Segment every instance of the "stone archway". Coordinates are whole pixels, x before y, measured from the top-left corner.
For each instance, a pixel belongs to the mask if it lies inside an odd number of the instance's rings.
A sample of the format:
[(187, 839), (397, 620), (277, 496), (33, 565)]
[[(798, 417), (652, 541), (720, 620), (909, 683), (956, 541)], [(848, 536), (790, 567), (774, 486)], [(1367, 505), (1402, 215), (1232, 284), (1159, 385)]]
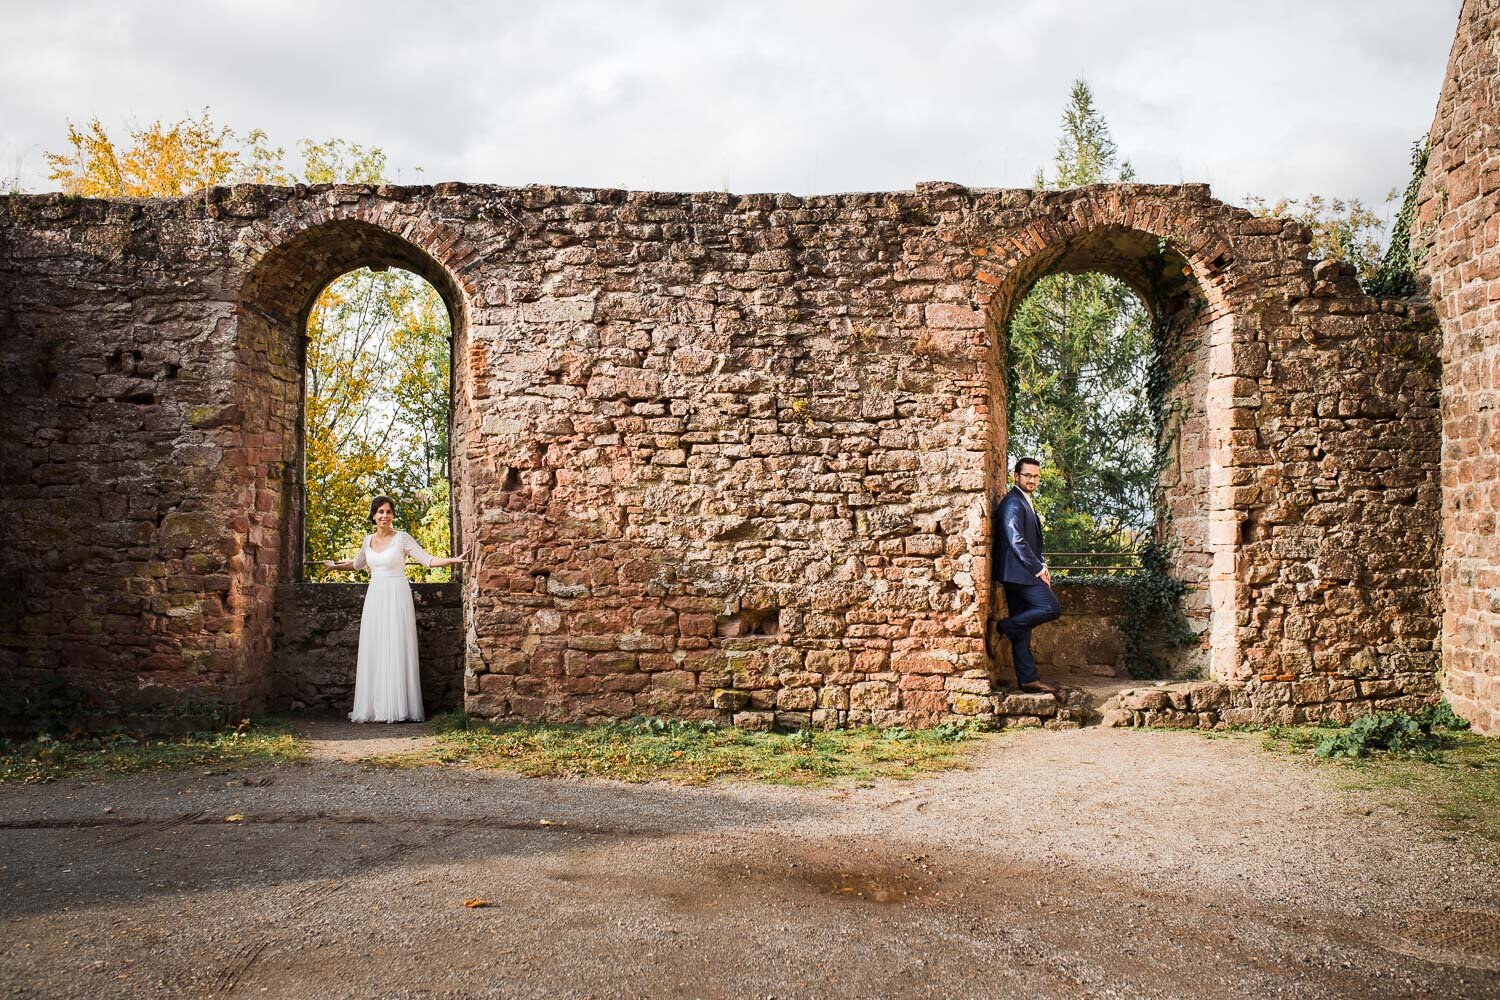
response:
[(1169, 386), (1163, 404), (1164, 429), (1170, 450), (1159, 481), (1160, 514), (1175, 576), (1188, 586), (1182, 608), (1202, 640), (1199, 648), (1185, 651), (1181, 668), (1226, 681), (1242, 676), (1242, 657), (1234, 613), (1245, 603), (1236, 569), (1240, 514), (1231, 503), (1231, 386), (1221, 358), (1234, 352), (1236, 315), (1226, 270), (1235, 259), (1229, 240), (1217, 235), (1219, 226), (1178, 205), (1175, 212), (1137, 212), (1128, 201), (1087, 197), (1079, 193), (1004, 234), (976, 240), (970, 251), (977, 260), (976, 295), (993, 353), (986, 369), (997, 430), (991, 481), (998, 492), (1006, 481), (1004, 369), (1008, 331), (1014, 310), (1040, 279), (1051, 274), (1100, 272), (1124, 281), (1137, 295), (1165, 333), (1161, 349)]
[[(226, 503), (239, 512), (231, 562), (231, 596), (244, 615), (241, 671), (273, 707), (306, 707), (339, 702), (346, 677), (318, 661), (347, 658), (348, 618), (357, 626), (357, 595), (299, 587), (303, 531), (303, 387), (306, 320), (318, 294), (333, 278), (362, 267), (399, 267), (422, 277), (436, 289), (448, 309), (454, 359), (462, 356), (469, 297), (457, 267), (463, 258), (457, 239), (436, 226), (400, 234), (351, 212), (349, 218), (285, 219), (273, 244), (249, 248), (250, 268), (236, 313), (238, 325), (234, 363), (235, 409), (242, 446), (233, 477), (223, 484)], [(439, 629), (423, 629), (427, 697), (448, 708), (461, 701), (461, 609), (457, 584), (419, 586), (419, 614)], [(450, 388), (450, 428), (457, 408), (461, 368), (453, 364)]]

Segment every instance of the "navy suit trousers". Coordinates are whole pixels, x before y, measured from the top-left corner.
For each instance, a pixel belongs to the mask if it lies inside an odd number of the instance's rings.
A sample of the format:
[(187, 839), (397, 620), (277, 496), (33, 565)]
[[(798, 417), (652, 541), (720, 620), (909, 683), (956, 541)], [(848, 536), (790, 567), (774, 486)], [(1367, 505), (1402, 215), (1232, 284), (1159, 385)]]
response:
[(997, 622), (997, 629), (1012, 641), (1013, 659), (1018, 684), (1023, 685), (1037, 681), (1039, 677), (1031, 645), (1031, 632), (1034, 627), (1055, 620), (1062, 615), (1061, 605), (1051, 587), (1039, 580), (1033, 584), (1003, 583), (1009, 617)]

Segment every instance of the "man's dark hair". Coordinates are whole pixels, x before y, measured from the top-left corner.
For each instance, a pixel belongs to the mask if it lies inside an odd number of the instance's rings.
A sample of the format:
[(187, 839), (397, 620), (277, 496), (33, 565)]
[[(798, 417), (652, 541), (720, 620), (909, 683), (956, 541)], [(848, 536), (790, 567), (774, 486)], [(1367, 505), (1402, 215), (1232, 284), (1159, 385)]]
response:
[(1029, 456), (1024, 456), (1019, 458), (1014, 467), (1014, 473), (1019, 475), (1023, 467), (1029, 465), (1033, 465), (1039, 468), (1041, 463), (1037, 458)]

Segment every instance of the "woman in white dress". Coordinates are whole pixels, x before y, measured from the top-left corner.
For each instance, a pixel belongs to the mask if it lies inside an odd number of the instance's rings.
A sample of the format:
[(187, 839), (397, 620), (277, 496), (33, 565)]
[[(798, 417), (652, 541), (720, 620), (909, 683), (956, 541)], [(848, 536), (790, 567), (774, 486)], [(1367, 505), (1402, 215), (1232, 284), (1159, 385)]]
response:
[(464, 554), (454, 557), (431, 557), (409, 533), (394, 529), (394, 500), (380, 495), (373, 499), (369, 519), (377, 530), (363, 539), (358, 555), (351, 560), (322, 562), (329, 570), (369, 570), (370, 578), (363, 608), (358, 651), (354, 705), (349, 717), (354, 722), (423, 721), (424, 715), (420, 684), (415, 613), (411, 590), (404, 571), (408, 556), (427, 567), (461, 565)]

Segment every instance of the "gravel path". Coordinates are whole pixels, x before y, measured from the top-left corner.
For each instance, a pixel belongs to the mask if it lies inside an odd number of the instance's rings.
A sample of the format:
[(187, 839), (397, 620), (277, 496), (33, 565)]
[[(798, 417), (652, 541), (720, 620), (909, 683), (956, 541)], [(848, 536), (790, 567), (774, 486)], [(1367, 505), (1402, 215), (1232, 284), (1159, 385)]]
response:
[(387, 724), (379, 723), (355, 724), (342, 719), (308, 717), (295, 720), (292, 727), (296, 736), (307, 748), (310, 759), (320, 762), (340, 761), (351, 762), (369, 758), (416, 752), (434, 746), (436, 741), (427, 723), (409, 723)]
[(970, 768), (913, 781), (807, 790), (738, 785), (697, 789), (513, 777), (443, 768), (384, 770), (348, 762), (349, 743), (424, 738), (421, 731), (371, 735), (334, 725), (314, 738), (314, 760), (302, 765), (0, 789), (0, 989), (35, 996), (1002, 996), (1500, 996), (1500, 865), (1445, 831), (1335, 784), (1337, 772), (1260, 752), (1248, 740), (1102, 729), (989, 737)]

